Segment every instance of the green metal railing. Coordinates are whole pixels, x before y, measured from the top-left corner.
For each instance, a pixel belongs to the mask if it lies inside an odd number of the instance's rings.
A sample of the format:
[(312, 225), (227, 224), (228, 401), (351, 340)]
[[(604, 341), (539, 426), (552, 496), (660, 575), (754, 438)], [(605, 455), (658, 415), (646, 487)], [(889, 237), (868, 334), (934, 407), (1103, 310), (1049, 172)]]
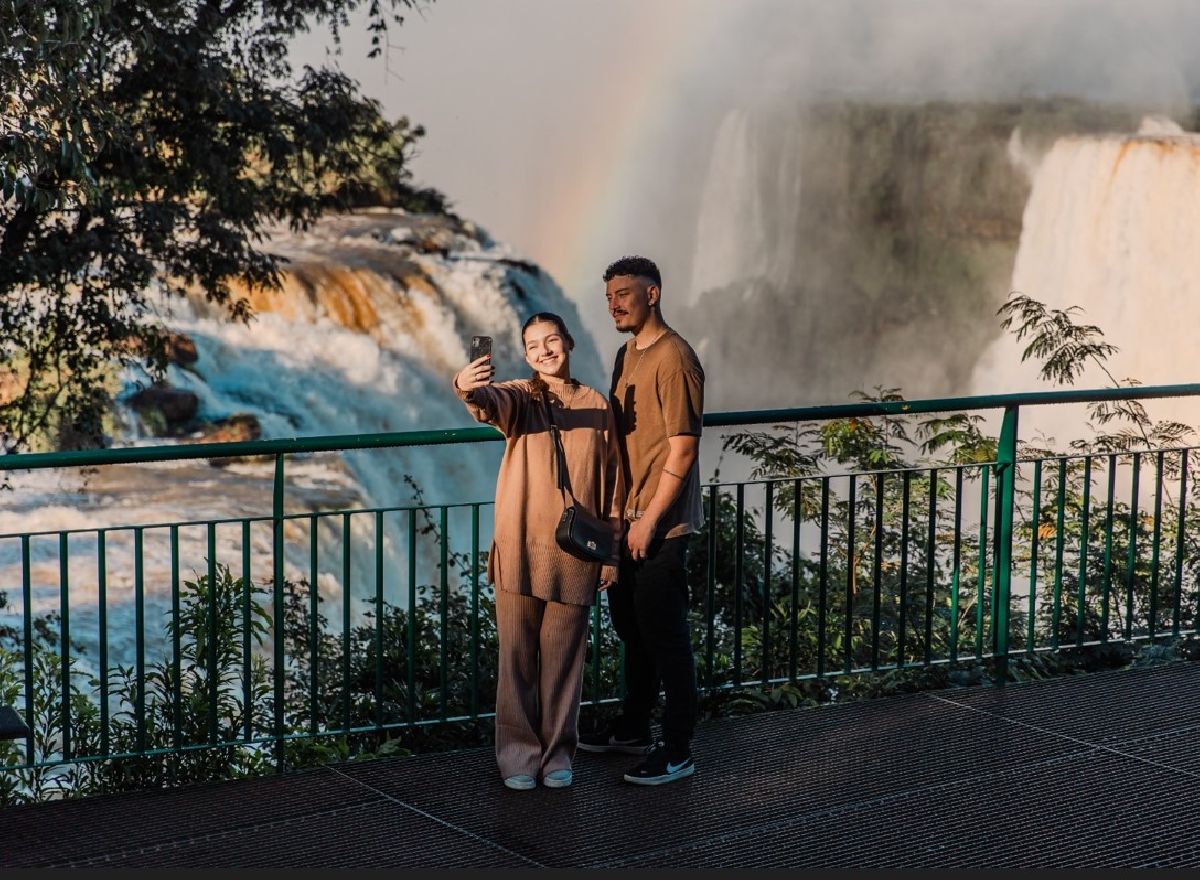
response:
[[(267, 456), (273, 464), (271, 515), (0, 534), (0, 550), (17, 580), (0, 585), (19, 617), (0, 641), (0, 703), (13, 702), (34, 731), (22, 741), (0, 744), (0, 766), (9, 771), (96, 765), (116, 759), (169, 758), (201, 750), (242, 749), (242, 761), (302, 762), (304, 749), (325, 738), (417, 729), (489, 716), (494, 683), (494, 628), (483, 571), (491, 502), (286, 512), (287, 457), (325, 452), (476, 443), (502, 439), (486, 428), (20, 455), (0, 458), (1, 471)], [(781, 410), (708, 414), (704, 425), (714, 428), (1001, 409), (1003, 417), (995, 461), (715, 483), (705, 486), (706, 527), (691, 543), (691, 581), (699, 682), (710, 691), (967, 660), (992, 662), (1002, 678), (1010, 658), (1073, 646), (1192, 633), (1200, 613), (1195, 536), (1187, 447), (1017, 459), (1018, 412), (1028, 406), (1200, 395), (1200, 384), (913, 401), (873, 402)], [(620, 653), (602, 601), (594, 608), (584, 701), (595, 704), (620, 698)], [(114, 594), (113, 559), (128, 554), (133, 577), (127, 598)], [(269, 577), (254, 570), (256, 536), (269, 546)], [(84, 631), (96, 639), (96, 655), (83, 655), (74, 645)], [(334, 589), (319, 590), (334, 552)], [(154, 554), (169, 560), (166, 573), (146, 569)], [(1145, 470), (1150, 471), (1149, 515), (1142, 506)], [(57, 591), (50, 618), (33, 613)], [(124, 642), (127, 663), (114, 660), (114, 638)], [(111, 622), (114, 611), (133, 618), (125, 629)]]

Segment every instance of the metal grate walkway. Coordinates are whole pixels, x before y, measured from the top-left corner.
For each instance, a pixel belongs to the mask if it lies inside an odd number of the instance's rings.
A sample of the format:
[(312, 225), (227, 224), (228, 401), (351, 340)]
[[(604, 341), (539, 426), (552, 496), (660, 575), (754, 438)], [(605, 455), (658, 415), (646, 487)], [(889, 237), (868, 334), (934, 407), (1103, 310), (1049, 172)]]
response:
[(956, 689), (702, 723), (694, 746), (698, 770), (691, 779), (658, 788), (637, 788), (619, 781), (630, 757), (577, 756), (575, 786), (564, 790), (509, 791), (501, 786), (489, 749), (346, 764), (276, 777), (4, 809), (0, 815), (0, 866), (150, 866), (789, 867), (1132, 867), (1200, 865), (1200, 748), (1200, 663), (1183, 662), (1154, 668), (1105, 672), (1008, 687)]

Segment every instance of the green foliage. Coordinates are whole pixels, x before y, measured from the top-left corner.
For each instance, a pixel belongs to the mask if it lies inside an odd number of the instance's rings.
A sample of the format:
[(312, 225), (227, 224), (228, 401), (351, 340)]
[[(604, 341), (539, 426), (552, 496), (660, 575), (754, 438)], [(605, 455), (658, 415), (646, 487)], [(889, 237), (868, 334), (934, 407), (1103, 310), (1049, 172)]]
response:
[(1041, 362), (1040, 376), (1045, 380), (1061, 384), (1073, 384), (1086, 368), (1095, 362), (1102, 362), (1117, 351), (1117, 347), (1104, 341), (1102, 332), (1097, 326), (1075, 323), (1074, 317), (1082, 313), (1082, 309), (1076, 306), (1064, 310), (1050, 309), (1041, 303), (1023, 294), (1014, 294), (999, 310), (1003, 329), (1012, 329), (1018, 341), (1030, 338), (1022, 354), (1022, 361), (1034, 358)]
[(0, 42), (0, 278), (0, 428), (6, 453), (36, 445), (64, 447), (101, 444), (115, 366), (142, 363), (153, 380), (165, 370), (166, 332), (156, 321), (149, 290), (173, 296), (195, 291), (242, 321), (251, 317), (246, 301), (233, 296), (234, 280), (250, 286), (277, 285), (278, 260), (260, 245), (271, 222), (304, 229), (323, 212), (372, 202), (443, 211), (446, 204), (436, 192), (412, 188), (408, 165), (422, 130), (404, 119), (390, 120), (339, 69), (306, 67), (297, 77), (288, 62), (288, 41), (312, 23), (328, 25), (335, 33), (365, 6), (375, 48), (414, 0), (201, 0), (64, 0), (5, 0)]
[[(723, 447), (750, 460), (752, 480), (777, 479), (772, 511), (747, 508), (742, 514), (745, 547), (765, 540), (759, 525), (768, 516), (782, 518), (775, 530), (817, 526), (825, 528), (825, 600), (821, 600), (815, 549), (794, 558), (787, 540), (747, 562), (740, 586), (728, 564), (718, 567), (713, 588), (719, 596), (742, 595), (741, 624), (733, 620), (731, 599), (716, 604), (717, 666), (727, 672), (717, 684), (807, 671), (845, 669), (915, 663), (985, 652), (993, 635), (991, 518), (994, 499), (988, 481), (999, 441), (983, 433), (979, 414), (955, 413), (934, 418), (901, 417), (841, 419), (817, 426), (779, 425), (773, 430), (726, 435)], [(1064, 645), (1164, 632), (1196, 624), (1194, 602), (1181, 601), (1174, 578), (1197, 579), (1195, 528), (1200, 525), (1195, 460), (1188, 460), (1187, 499), (1172, 497), (1171, 484), (1184, 477), (1180, 454), (1143, 452), (1176, 447), (1195, 436), (1186, 424), (1152, 421), (1141, 402), (1094, 403), (1089, 409), (1094, 438), (1070, 444), (1075, 455), (1120, 454), (1105, 477), (1106, 458), (1059, 458), (1060, 453), (1023, 444), (1021, 454), (1043, 458), (1036, 494), (1029, 463), (1017, 467), (1014, 580), (1034, 578), (1033, 600), (1010, 606), (1009, 637), (1013, 647)], [(1042, 377), (1069, 385), (1089, 367), (1100, 368), (1118, 388), (1137, 384), (1113, 378), (1104, 364), (1116, 350), (1095, 326), (1077, 323), (1078, 309), (1054, 310), (1016, 293), (1000, 310), (1005, 328), (1027, 342), (1023, 357), (1042, 361)], [(1139, 510), (1119, 493), (1109, 506), (1104, 488), (1137, 462), (1146, 480), (1164, 481), (1163, 500), (1156, 511)], [(855, 393), (860, 401), (903, 400), (898, 389), (877, 388), (874, 394)], [(738, 555), (735, 539), (727, 534), (716, 538), (722, 559)], [(732, 669), (736, 633), (744, 668)], [(850, 478), (842, 475), (858, 473), (853, 504), (846, 488)], [(824, 615), (824, 645), (818, 644), (818, 612)], [(715, 524), (728, 532), (737, 512)], [(708, 572), (699, 566), (692, 574), (702, 584)], [(798, 633), (793, 645), (788, 630), (794, 620)]]

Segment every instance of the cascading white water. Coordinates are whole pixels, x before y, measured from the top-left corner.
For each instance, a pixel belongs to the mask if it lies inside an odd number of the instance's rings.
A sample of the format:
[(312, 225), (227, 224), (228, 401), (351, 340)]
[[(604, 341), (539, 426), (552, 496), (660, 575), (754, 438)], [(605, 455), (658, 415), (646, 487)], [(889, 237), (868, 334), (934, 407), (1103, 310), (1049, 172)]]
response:
[[(1195, 329), (1200, 322), (1200, 137), (1149, 119), (1136, 136), (1075, 136), (1058, 139), (1039, 165), (1025, 211), (1011, 289), (1055, 308), (1081, 307), (1077, 322), (1096, 325), (1120, 351), (1108, 359), (1107, 368), (1115, 379), (1133, 378), (1146, 385), (1195, 382)], [(972, 393), (1019, 392), (1047, 387), (1032, 361), (1021, 363), (1023, 343), (1006, 333), (982, 354), (971, 383)], [(1036, 428), (1065, 442), (1079, 433), (1080, 413), (1040, 408), (1025, 418), (1022, 437)], [(1200, 419), (1200, 408), (1193, 400), (1157, 401), (1148, 407), (1153, 418), (1171, 418), (1195, 425)], [(1095, 366), (1075, 383), (1082, 388), (1111, 385), (1111, 378)]]
[(691, 302), (695, 302), (704, 290), (722, 287), (745, 280), (761, 271), (766, 244), (765, 219), (757, 187), (758, 173), (755, 154), (750, 142), (749, 121), (745, 111), (735, 109), (722, 121), (716, 137), (696, 222), (696, 245), (691, 270)]
[(786, 284), (800, 245), (796, 231), (800, 214), (801, 179), (801, 126), (798, 120), (784, 120), (782, 132), (763, 134), (766, 119), (742, 107), (729, 111), (718, 126), (699, 204), (689, 287), (692, 304), (706, 291), (739, 284), (748, 288), (757, 280), (779, 285)]
[[(575, 307), (543, 272), (469, 226), (385, 210), (326, 218), (307, 234), (276, 234), (270, 247), (290, 260), (279, 292), (245, 291), (258, 315), (249, 326), (232, 322), (201, 300), (159, 302), (164, 323), (194, 340), (199, 357), (194, 366), (170, 366), (169, 384), (197, 395), (204, 422), (247, 413), (261, 425), (263, 438), (345, 435), (448, 428), (474, 424), (450, 389), (450, 376), (465, 363), (471, 334), (493, 335), (498, 380), (528, 374), (520, 346), (520, 325), (529, 314), (548, 310), (562, 315), (574, 332), (573, 373), (598, 388), (603, 376), (596, 348), (580, 324)], [(99, 469), (91, 474), (38, 472), (15, 477), (15, 491), (0, 498), (0, 535), (270, 515), (272, 464), (254, 460), (215, 467), (202, 461)], [(428, 504), (491, 500), (501, 445), (410, 447), (291, 458), (287, 463), (287, 512), (412, 504), (415, 496), (404, 476), (412, 475)], [(109, 642), (114, 657), (127, 662), (132, 653), (133, 532), (117, 530), (107, 534)], [(80, 534), (70, 539), (68, 573), (73, 637), (86, 646), (97, 643), (98, 585), (95, 534)], [(59, 539), (49, 536), (31, 540), (32, 611), (42, 615), (61, 607)], [(144, 572), (152, 635), (169, 600), (171, 561), (167, 531), (145, 532)], [(407, 542), (404, 518), (389, 514), (383, 537), (387, 601), (404, 603)], [(370, 594), (375, 576), (374, 517), (366, 515), (352, 519), (351, 567), (354, 595)], [(337, 601), (342, 592), (342, 538), (339, 517), (320, 525), (319, 583), (322, 594)], [(21, 543), (19, 538), (0, 538), (0, 587), (21, 611)], [(286, 576), (294, 581), (309, 577), (309, 539), (306, 520), (288, 522)], [(201, 526), (180, 530), (181, 577), (205, 573), (207, 533)], [(271, 534), (267, 523), (251, 527), (252, 575), (257, 581), (270, 581)], [(238, 523), (218, 528), (217, 558), (240, 574), (242, 537)], [(147, 435), (128, 411), (114, 446), (170, 442)], [(462, 517), (452, 520), (455, 550), (470, 548)], [(435, 560), (426, 559), (420, 576), (428, 583)], [(129, 375), (125, 395), (135, 392), (137, 376)], [(490, 514), (484, 511), (482, 535), (490, 534)]]

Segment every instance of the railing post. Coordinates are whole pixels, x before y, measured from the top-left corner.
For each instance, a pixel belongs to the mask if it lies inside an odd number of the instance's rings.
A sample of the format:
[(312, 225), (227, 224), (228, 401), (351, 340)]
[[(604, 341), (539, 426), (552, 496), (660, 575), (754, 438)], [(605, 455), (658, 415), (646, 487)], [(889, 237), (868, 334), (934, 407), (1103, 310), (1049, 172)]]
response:
[(995, 519), (996, 538), (995, 543), (995, 572), (992, 607), (992, 649), (994, 673), (997, 683), (1002, 685), (1008, 677), (1009, 615), (1011, 596), (1013, 529), (1015, 502), (1016, 458), (1019, 407), (1015, 404), (1006, 406), (998, 445), (995, 469), (999, 514)]
[[(277, 453), (275, 457), (272, 524), (273, 528), (273, 624), (274, 640), (273, 649), (274, 689), (273, 725), (275, 742), (276, 768), (278, 772), (284, 771), (284, 675), (285, 671), (284, 654), (284, 538), (283, 524), (284, 506), (284, 453)], [(317, 589), (315, 583), (310, 588)]]

